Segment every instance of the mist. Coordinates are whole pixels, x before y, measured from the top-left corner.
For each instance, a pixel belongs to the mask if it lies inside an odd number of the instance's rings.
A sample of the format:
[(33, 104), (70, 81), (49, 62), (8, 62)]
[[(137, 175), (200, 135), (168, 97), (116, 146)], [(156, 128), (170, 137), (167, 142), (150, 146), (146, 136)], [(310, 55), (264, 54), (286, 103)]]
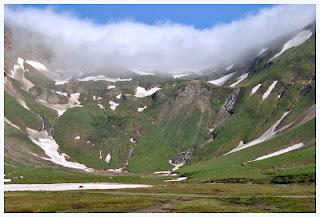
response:
[(256, 13), (248, 14), (243, 18), (229, 23), (223, 23), (204, 29), (200, 29), (166, 20), (157, 22), (153, 25), (141, 23), (131, 20), (125, 20), (114, 22), (110, 21), (104, 24), (98, 24), (90, 20), (81, 19), (74, 15), (66, 12), (58, 12), (54, 8), (38, 9), (27, 7), (12, 8), (5, 7), (5, 24), (11, 31), (16, 50), (30, 46), (35, 49), (44, 46), (46, 51), (50, 54), (46, 61), (52, 69), (67, 70), (74, 69), (84, 72), (90, 72), (123, 68), (144, 71), (156, 71), (166, 73), (177, 73), (187, 71), (197, 71), (238, 62), (252, 50), (262, 48), (267, 43), (279, 37), (301, 29), (315, 20), (315, 5), (279, 5), (271, 8), (261, 10)]

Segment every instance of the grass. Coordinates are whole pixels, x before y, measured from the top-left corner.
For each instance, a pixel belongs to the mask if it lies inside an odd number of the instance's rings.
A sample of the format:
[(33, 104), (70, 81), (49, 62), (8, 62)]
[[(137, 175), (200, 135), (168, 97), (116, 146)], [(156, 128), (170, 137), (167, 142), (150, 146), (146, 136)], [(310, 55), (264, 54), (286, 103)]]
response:
[(285, 186), (267, 185), (223, 184), (201, 184), (175, 183), (177, 184), (157, 185), (152, 188), (109, 190), (69, 191), (55, 192), (5, 192), (5, 212), (153, 212), (258, 212), (315, 212), (315, 185), (289, 185)]

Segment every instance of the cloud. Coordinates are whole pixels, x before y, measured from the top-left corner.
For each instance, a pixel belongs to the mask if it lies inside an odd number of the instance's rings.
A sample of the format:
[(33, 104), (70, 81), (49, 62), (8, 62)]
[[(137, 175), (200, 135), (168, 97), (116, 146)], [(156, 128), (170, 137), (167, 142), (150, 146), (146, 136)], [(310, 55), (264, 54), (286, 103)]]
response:
[[(238, 61), (253, 49), (258, 49), (266, 43), (279, 37), (302, 28), (315, 20), (315, 5), (280, 5), (262, 10), (230, 23), (216, 25), (205, 29), (197, 29), (191, 26), (170, 22), (157, 22), (157, 24), (151, 25), (128, 20), (98, 24), (88, 20), (81, 19), (74, 15), (63, 12), (59, 12), (51, 8), (43, 9), (38, 9), (27, 7), (5, 8), (5, 24), (12, 29), (13, 35), (18, 46), (24, 46), (43, 43), (51, 54), (50, 59), (51, 65), (57, 68), (78, 68), (84, 71), (104, 70), (120, 66), (128, 69), (153, 70), (172, 73), (179, 71), (197, 71), (217, 66), (221, 64), (233, 63)], [(26, 37), (20, 27), (41, 37)]]

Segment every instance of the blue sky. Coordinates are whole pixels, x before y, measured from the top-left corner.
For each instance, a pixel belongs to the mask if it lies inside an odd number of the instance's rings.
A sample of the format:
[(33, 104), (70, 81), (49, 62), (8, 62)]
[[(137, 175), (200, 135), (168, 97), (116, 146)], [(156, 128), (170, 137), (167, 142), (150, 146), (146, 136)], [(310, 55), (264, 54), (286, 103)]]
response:
[[(199, 29), (210, 27), (218, 23), (228, 23), (234, 20), (237, 20), (245, 16), (250, 13), (254, 13), (263, 8), (273, 7), (270, 5), (256, 5), (252, 4), (248, 5), (222, 5), (147, 5), (76, 5), (28, 5), (28, 7), (44, 8), (45, 7), (53, 7), (57, 10), (70, 12), (81, 18), (92, 20), (97, 23), (105, 23), (110, 21), (114, 21), (126, 19), (132, 19), (136, 21), (149, 24), (153, 24), (160, 21), (166, 21), (168, 20), (174, 22), (193, 26)], [(11, 7), (20, 7), (18, 5)]]

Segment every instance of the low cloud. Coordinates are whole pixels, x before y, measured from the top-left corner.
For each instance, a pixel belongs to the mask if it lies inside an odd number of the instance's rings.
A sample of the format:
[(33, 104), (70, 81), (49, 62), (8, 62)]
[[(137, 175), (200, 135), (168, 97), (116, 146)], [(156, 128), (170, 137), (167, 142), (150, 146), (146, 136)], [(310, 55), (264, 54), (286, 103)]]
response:
[[(68, 69), (75, 68), (87, 72), (117, 67), (122, 67), (130, 69), (153, 70), (170, 73), (186, 71), (197, 71), (239, 61), (251, 50), (261, 48), (264, 44), (281, 36), (302, 28), (315, 20), (315, 5), (279, 5), (271, 8), (261, 10), (253, 14), (249, 14), (245, 17), (230, 23), (216, 25), (205, 29), (197, 29), (193, 27), (167, 21), (151, 25), (128, 20), (98, 24), (88, 20), (81, 19), (73, 15), (52, 9), (38, 9), (27, 7), (5, 8), (5, 23), (12, 31), (16, 47), (39, 46), (40, 41), (49, 50), (51, 67)], [(28, 37), (25, 32), (31, 33), (42, 37)]]

